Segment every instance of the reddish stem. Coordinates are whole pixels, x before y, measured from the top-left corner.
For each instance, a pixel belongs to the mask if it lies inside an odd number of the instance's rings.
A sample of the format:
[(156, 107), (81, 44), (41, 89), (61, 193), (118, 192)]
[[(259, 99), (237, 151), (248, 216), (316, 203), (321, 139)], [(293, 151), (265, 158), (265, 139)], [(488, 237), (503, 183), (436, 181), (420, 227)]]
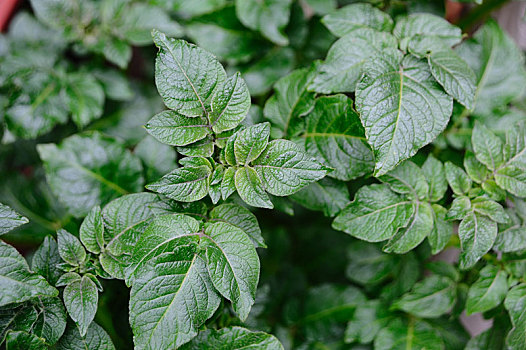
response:
[(0, 32), (2, 32), (6, 30), (10, 19), (14, 11), (19, 0), (0, 0)]

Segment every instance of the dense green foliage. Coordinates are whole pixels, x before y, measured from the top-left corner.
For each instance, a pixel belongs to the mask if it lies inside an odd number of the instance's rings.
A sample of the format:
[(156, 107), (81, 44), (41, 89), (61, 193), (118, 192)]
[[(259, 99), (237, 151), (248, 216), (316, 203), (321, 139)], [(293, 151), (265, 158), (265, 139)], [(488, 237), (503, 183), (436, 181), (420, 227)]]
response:
[[(526, 72), (522, 52), (495, 21), (488, 20), (470, 36), (443, 18), (442, 1), (374, 1), (350, 4), (334, 0), (155, 0), (34, 0), (12, 20), (8, 34), (0, 36), (0, 236), (0, 342), (8, 349), (376, 349), (526, 349)], [(466, 316), (477, 313), (492, 321), (492, 327), (473, 337), (462, 325)]]

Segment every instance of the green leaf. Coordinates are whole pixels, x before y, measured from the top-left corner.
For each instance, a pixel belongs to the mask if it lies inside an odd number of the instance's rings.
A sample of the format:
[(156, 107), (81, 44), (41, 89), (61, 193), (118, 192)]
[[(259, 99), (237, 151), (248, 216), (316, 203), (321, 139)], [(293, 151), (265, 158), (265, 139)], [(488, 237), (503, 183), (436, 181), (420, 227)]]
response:
[(288, 24), (290, 15), (291, 0), (264, 0), (260, 1), (254, 0), (235, 0), (237, 18), (247, 27), (251, 29), (260, 31), (262, 35), (276, 44), (283, 46), (288, 45), (289, 41), (284, 33), (284, 27)]
[(437, 254), (445, 248), (451, 237), (453, 232), (453, 226), (451, 222), (446, 221), (447, 210), (441, 206), (436, 204), (432, 205), (433, 224), (433, 228), (428, 237), (428, 241), (431, 247), (433, 255)]
[(134, 280), (133, 274), (140, 271), (141, 265), (146, 263), (152, 258), (159, 254), (160, 248), (175, 238), (186, 236), (192, 236), (188, 239), (193, 239), (200, 227), (199, 222), (189, 216), (178, 214), (170, 214), (156, 217), (153, 221), (142, 234), (133, 248), (132, 260), (133, 262), (127, 272), (127, 283)]
[(499, 231), (493, 247), (496, 250), (505, 253), (521, 251), (526, 249), (526, 240), (524, 240), (524, 231), (526, 227), (518, 225), (514, 225), (506, 229)]
[(250, 237), (256, 247), (261, 247), (265, 248), (267, 247), (261, 234), (261, 230), (258, 223), (256, 216), (247, 209), (239, 205), (232, 203), (224, 203), (212, 209), (209, 214), (210, 221), (214, 222), (219, 221), (227, 223), (240, 229), (248, 236)]
[(240, 327), (227, 327), (219, 330), (209, 329), (200, 333), (199, 336), (181, 348), (183, 350), (198, 350), (207, 348), (221, 350), (261, 349), (262, 350), (283, 350), (283, 347), (277, 338), (272, 335), (262, 332), (251, 331)]
[(429, 187), (429, 192), (428, 197), (430, 201), (434, 202), (438, 201), (442, 199), (447, 189), (447, 182), (444, 167), (442, 163), (435, 158), (430, 154), (422, 166), (422, 171), (428, 183)]
[(393, 170), (384, 175), (379, 178), (382, 182), (388, 184), (391, 189), (395, 192), (406, 195), (413, 200), (423, 199), (427, 199), (429, 191), (429, 186), (422, 170), (417, 165), (410, 161), (405, 161)]
[(356, 90), (356, 104), (368, 141), (372, 148), (376, 161), (375, 176), (383, 175), (394, 168), (399, 163), (415, 154), (417, 150), (434, 140), (444, 129), (448, 122), (452, 109), (452, 99), (444, 93), (434, 80), (426, 64), (411, 56), (402, 57), (399, 53), (390, 53), (386, 52), (383, 56), (374, 58), (367, 62), (364, 75)]
[(207, 225), (200, 245), (206, 248), (206, 253), (207, 267), (214, 287), (225, 297), (231, 301), (234, 309), (242, 321), (246, 319), (254, 302), (256, 290), (259, 278), (260, 262), (253, 244), (249, 237), (240, 229), (232, 225), (222, 222), (218, 222)]
[(402, 40), (401, 46), (403, 50), (407, 40), (416, 35), (430, 35), (439, 39), (446, 45), (450, 47), (460, 43), (462, 39), (462, 32), (459, 28), (451, 24), (443, 18), (431, 14), (423, 13), (418, 13), (403, 17), (398, 19), (393, 32), (396, 37)]
[(516, 167), (518, 166), (508, 165), (510, 166), (500, 167), (495, 173), (495, 180), (498, 186), (507, 191), (511, 193), (520, 197), (526, 197), (526, 172), (524, 168)]
[(77, 217), (85, 216), (95, 205), (102, 205), (119, 196), (131, 192), (139, 192), (143, 184), (142, 167), (138, 158), (125, 149), (121, 143), (112, 138), (104, 136), (99, 133), (95, 132), (87, 134), (77, 134), (65, 139), (60, 145), (50, 144), (41, 144), (37, 146), (38, 153), (43, 161), (47, 179), (51, 188), (60, 201), (64, 203), (70, 213)]
[(212, 157), (214, 152), (214, 145), (213, 141), (211, 137), (206, 138), (189, 145), (176, 148), (179, 154), (191, 157)]
[(483, 125), (477, 121), (473, 129), (472, 138), (472, 143), (475, 155), (477, 159), (491, 170), (495, 170), (501, 166), (504, 162), (503, 155), (503, 143), (499, 137), (498, 137)]
[(38, 316), (32, 326), (32, 331), (40, 337), (46, 339), (47, 343), (52, 345), (56, 343), (63, 334), (66, 327), (66, 322), (67, 318), (64, 306), (59, 298), (40, 298), (36, 303), (36, 307), (38, 310)]
[(497, 224), (490, 219), (477, 213), (473, 212), (464, 217), (459, 226), (458, 233), (460, 239), (462, 252), (459, 259), (461, 269), (467, 269), (471, 267), (486, 253), (491, 249), (497, 235)]
[(334, 43), (329, 50), (325, 61), (318, 66), (315, 78), (309, 86), (309, 89), (316, 92), (326, 94), (340, 92), (353, 92), (356, 88), (364, 72), (367, 72), (366, 63), (369, 59), (378, 56), (382, 56), (384, 51), (397, 48), (397, 40), (393, 35), (368, 28), (355, 29), (351, 34), (344, 36)]
[(29, 222), (27, 218), (19, 214), (15, 211), (6, 205), (0, 203), (0, 236), (20, 226)]
[(82, 223), (80, 227), (79, 235), (81, 240), (83, 244), (87, 249), (89, 251), (93, 253), (98, 254), (104, 246), (104, 226), (101, 208), (98, 206), (94, 206)]
[(486, 181), (489, 176), (489, 172), (486, 166), (480, 162), (478, 160), (473, 152), (467, 149), (464, 158), (463, 164), (465, 170), (469, 176), (474, 182), (478, 183), (482, 183)]
[(367, 3), (358, 3), (343, 7), (323, 17), (322, 22), (333, 34), (339, 37), (352, 33), (354, 34), (358, 28), (371, 28), (380, 31), (390, 32), (393, 27), (393, 21), (388, 14), (374, 7)]
[(207, 112), (207, 108), (215, 91), (226, 78), (226, 74), (222, 66), (213, 55), (202, 49), (183, 40), (170, 39), (164, 34), (154, 30), (153, 35), (154, 43), (159, 49), (156, 61), (155, 76), (157, 88), (167, 107), (189, 117), (195, 117)]
[(468, 315), (477, 312), (484, 312), (492, 309), (498, 306), (504, 299), (508, 291), (507, 273), (504, 271), (493, 265), (486, 265), (480, 272), (479, 277), (475, 283), (470, 287), (466, 304), (466, 311)]
[(56, 350), (115, 350), (115, 347), (112, 342), (110, 337), (103, 328), (94, 322), (91, 323), (85, 336), (81, 336), (78, 327), (72, 322), (68, 322), (66, 331), (59, 341), (56, 346)]
[(65, 305), (69, 315), (78, 326), (79, 330), (81, 336), (85, 336), (88, 331), (88, 329), (96, 314), (98, 303), (98, 294), (97, 287), (93, 281), (87, 276), (83, 276), (80, 280), (75, 281), (67, 285), (64, 290), (63, 296)]
[(394, 236), (398, 229), (405, 227), (408, 223), (414, 212), (413, 204), (409, 201), (390, 191), (387, 186), (383, 185), (374, 184), (369, 186), (365, 186), (359, 189), (353, 202), (340, 212), (333, 222), (332, 227), (337, 230), (343, 231), (357, 238), (371, 242), (381, 242)]
[(104, 92), (102, 88), (95, 78), (91, 74), (83, 73), (74, 73), (68, 75), (64, 90), (65, 96), (65, 100), (71, 112), (73, 122), (80, 128), (85, 126), (102, 115), (104, 102)]
[(48, 349), (45, 343), (44, 339), (40, 338), (37, 336), (24, 331), (16, 331), (7, 333), (6, 342), (6, 350), (26, 349), (33, 350), (43, 350)]
[(78, 266), (82, 264), (86, 259), (86, 252), (84, 248), (78, 238), (74, 236), (70, 233), (63, 229), (57, 230), (58, 251), (62, 259), (66, 262), (74, 266)]
[(235, 178), (236, 170), (234, 167), (230, 167), (225, 170), (221, 184), (221, 191), (222, 199), (225, 200), (233, 193), (234, 193), (236, 189), (235, 184)]
[(188, 167), (179, 168), (164, 176), (159, 180), (146, 186), (147, 189), (163, 194), (172, 199), (184, 202), (191, 202), (201, 199), (208, 194), (209, 188), (209, 179), (212, 171), (206, 166), (192, 167), (188, 166)]
[(165, 349), (178, 347), (187, 342), (197, 335), (197, 330), (215, 311), (219, 305), (220, 300), (213, 288), (204, 262), (197, 254), (197, 245), (195, 240), (189, 240), (179, 243), (172, 238), (161, 243), (152, 252), (152, 258), (144, 264), (137, 270), (130, 294), (130, 324), (134, 333), (135, 349)]
[(474, 115), (491, 116), (495, 108), (502, 107), (515, 98), (521, 96), (526, 82), (526, 72), (524, 65), (523, 54), (512, 38), (505, 33), (495, 21), (490, 20), (475, 33), (473, 39), (465, 42), (457, 48), (457, 53), (469, 63), (476, 75), (477, 87), (475, 95)]
[(149, 134), (153, 136), (162, 143), (174, 146), (185, 146), (205, 138), (209, 133), (207, 122), (204, 118), (190, 118), (171, 110), (167, 110), (155, 115), (145, 126)]
[(350, 200), (348, 188), (345, 183), (340, 181), (329, 178), (324, 178), (319, 181), (313, 183), (292, 195), (291, 198), (296, 202), (309, 209), (323, 212), (325, 216), (333, 217), (339, 213), (342, 209), (346, 207)]
[(526, 340), (526, 288), (526, 284), (519, 284), (511, 289), (507, 295), (504, 304), (505, 308), (508, 310), (513, 326), (506, 339), (506, 342), (510, 349), (519, 350), (524, 344)]
[(44, 240), (32, 257), (32, 264), (31, 266), (32, 270), (44, 277), (51, 285), (55, 285), (62, 272), (57, 266), (63, 262), (58, 251), (58, 245), (53, 237), (48, 235), (44, 239)]
[(444, 164), (445, 166), (445, 172), (447, 181), (449, 185), (455, 194), (459, 196), (466, 195), (471, 188), (472, 181), (468, 175), (460, 168), (449, 161)]
[(43, 277), (30, 271), (26, 261), (18, 252), (15, 248), (1, 241), (0, 242), (0, 283), (3, 291), (0, 295), (0, 307), (15, 302), (19, 303), (40, 296), (57, 296), (58, 292), (55, 288), (49, 285)]
[(362, 344), (366, 344), (372, 342), (380, 330), (388, 324), (390, 317), (386, 309), (381, 305), (379, 300), (371, 300), (362, 305), (358, 305), (353, 317), (349, 322), (345, 332), (345, 336), (344, 341), (347, 343), (351, 343), (358, 342)]
[(314, 93), (308, 91), (307, 88), (314, 77), (315, 71), (314, 66), (310, 68), (298, 69), (278, 80), (274, 85), (275, 94), (267, 100), (263, 111), (265, 118), (271, 122), (272, 126), (271, 134), (274, 138), (295, 136), (301, 132), (303, 128), (302, 117), (306, 115), (311, 110), (314, 105)]
[(434, 229), (434, 220), (433, 211), (429, 203), (416, 202), (414, 205), (414, 212), (406, 227), (399, 229), (396, 233), (383, 248), (385, 252), (392, 252), (402, 254), (406, 253), (420, 244)]
[(246, 85), (239, 72), (238, 72), (226, 80), (221, 88), (215, 92), (211, 104), (211, 108), (212, 110), (209, 117), (212, 128), (214, 132), (218, 133), (235, 128), (237, 126), (244, 120), (251, 106), (250, 94)]
[(305, 148), (307, 152), (328, 166), (336, 169), (327, 175), (343, 181), (348, 181), (357, 177), (368, 174), (372, 171), (374, 164), (373, 154), (366, 142), (365, 133), (360, 121), (359, 117), (352, 107), (352, 100), (344, 95), (338, 95), (318, 98), (314, 108), (306, 118), (306, 132), (302, 135), (305, 139)]
[(408, 322), (404, 322), (401, 318), (396, 318), (378, 333), (374, 342), (374, 350), (400, 350), (415, 349), (438, 350), (444, 350), (445, 348), (443, 340), (427, 323), (417, 320), (409, 320)]
[(258, 158), (265, 149), (267, 145), (270, 134), (270, 125), (268, 122), (247, 127), (237, 132), (237, 136), (234, 142), (234, 151), (236, 163), (240, 165), (246, 165)]
[(450, 208), (446, 215), (446, 220), (462, 220), (471, 210), (471, 200), (466, 196), (460, 196), (455, 198), (452, 203)]
[[(366, 299), (360, 290), (351, 286), (344, 286), (332, 284), (323, 284), (312, 288), (308, 291), (299, 323), (302, 327), (306, 338), (315, 341), (319, 339), (322, 334), (329, 332), (336, 332), (343, 336), (344, 325), (353, 315), (358, 306), (363, 305)], [(340, 328), (341, 332), (336, 331)]]
[(507, 223), (510, 219), (506, 213), (503, 207), (498, 203), (494, 201), (484, 197), (477, 197), (471, 201), (472, 205), (474, 211), (486, 216), (487, 216), (497, 223)]
[(235, 187), (239, 195), (243, 201), (252, 206), (263, 208), (272, 209), (273, 205), (266, 193), (259, 175), (252, 167), (240, 167), (235, 173)]
[(176, 160), (177, 155), (173, 147), (161, 143), (152, 137), (147, 136), (134, 148), (134, 154), (138, 156), (141, 160), (145, 169), (145, 177), (148, 182), (156, 180), (165, 174), (177, 167)]
[(415, 285), (413, 289), (399, 300), (393, 304), (393, 308), (402, 310), (418, 317), (427, 318), (434, 318), (442, 315), (448, 312), (453, 307), (456, 297), (456, 286), (448, 277), (434, 276), (430, 276)]
[(440, 84), (446, 92), (467, 108), (472, 110), (475, 95), (476, 85), (476, 78), (474, 73), (465, 61), (450, 50), (446, 51), (433, 51), (428, 57), (429, 66), (434, 77)]
[(350, 261), (346, 269), (346, 277), (350, 280), (360, 285), (370, 285), (372, 286), (380, 284), (388, 278), (398, 266), (397, 257), (394, 255), (383, 253), (379, 247), (362, 241), (355, 241), (349, 248), (347, 254)]
[(328, 173), (329, 169), (325, 167), (299, 149), (293, 142), (286, 140), (275, 140), (270, 142), (265, 150), (253, 163), (254, 168), (262, 180), (266, 191), (276, 196), (285, 196), (293, 194), (309, 184), (322, 178)]

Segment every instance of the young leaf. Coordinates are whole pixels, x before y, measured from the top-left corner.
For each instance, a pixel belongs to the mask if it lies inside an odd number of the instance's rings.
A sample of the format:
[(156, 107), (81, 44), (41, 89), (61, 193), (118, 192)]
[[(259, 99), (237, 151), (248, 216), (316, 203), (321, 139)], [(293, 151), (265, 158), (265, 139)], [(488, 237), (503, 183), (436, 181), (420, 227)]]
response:
[(343, 182), (326, 177), (318, 181), (313, 183), (292, 195), (291, 198), (296, 202), (309, 209), (323, 212), (325, 216), (333, 217), (339, 213), (342, 209), (346, 207), (350, 200), (348, 188), (344, 182)]
[(240, 229), (250, 237), (256, 247), (262, 247), (266, 248), (266, 245), (262, 236), (261, 231), (256, 216), (247, 209), (239, 205), (232, 203), (224, 203), (212, 209), (209, 214), (210, 221), (214, 222), (217, 221), (225, 222)]
[(67, 285), (64, 290), (63, 296), (65, 305), (69, 315), (78, 326), (80, 334), (83, 338), (88, 331), (88, 328), (94, 319), (98, 304), (98, 294), (97, 287), (93, 281), (87, 276), (83, 276), (80, 280), (77, 280)]
[(373, 184), (369, 186), (365, 186), (359, 189), (353, 202), (340, 212), (333, 222), (332, 227), (337, 230), (343, 231), (357, 238), (371, 242), (379, 242), (390, 238), (395, 235), (398, 229), (405, 227), (408, 223), (414, 212), (413, 204), (392, 192), (384, 185)]
[(189, 118), (174, 111), (168, 110), (155, 115), (145, 126), (149, 134), (153, 136), (162, 143), (174, 146), (185, 146), (203, 139), (207, 136), (209, 132), (207, 122), (204, 118)]
[(184, 202), (190, 202), (198, 200), (207, 195), (209, 190), (209, 179), (212, 171), (206, 166), (192, 167), (188, 166), (188, 167), (179, 168), (164, 176), (159, 180), (146, 186), (147, 189), (163, 194), (172, 199)]
[(27, 218), (19, 214), (15, 211), (6, 205), (0, 203), (0, 235), (7, 233), (17, 227), (29, 222)]
[(389, 15), (367, 3), (357, 3), (343, 7), (334, 12), (323, 17), (322, 22), (333, 34), (339, 37), (355, 32), (358, 28), (371, 28), (380, 31), (390, 32), (393, 26), (393, 21)]
[(483, 215), (487, 216), (497, 223), (505, 223), (509, 221), (509, 217), (504, 210), (504, 208), (498, 203), (494, 201), (484, 197), (477, 197), (471, 201), (473, 210)]
[(87, 215), (90, 209), (97, 205), (103, 205), (116, 197), (127, 193), (140, 191), (143, 184), (142, 167), (138, 158), (134, 156), (119, 142), (112, 138), (104, 136), (98, 132), (74, 135), (64, 140), (60, 145), (50, 144), (41, 144), (36, 147), (44, 164), (46, 176), (51, 188), (60, 201), (65, 204), (69, 212), (78, 217)]
[(482, 124), (477, 122), (473, 128), (472, 139), (472, 143), (475, 155), (477, 159), (491, 170), (495, 170), (503, 164), (503, 143), (499, 137), (494, 134)]
[(246, 165), (258, 158), (265, 149), (267, 145), (270, 134), (270, 123), (261, 123), (246, 128), (239, 131), (238, 132), (234, 142), (234, 151), (236, 162), (236, 164), (242, 165)]
[(351, 34), (344, 36), (333, 44), (329, 50), (325, 61), (318, 66), (316, 70), (316, 74), (312, 82), (309, 86), (309, 89), (316, 92), (326, 94), (340, 92), (353, 92), (361, 78), (363, 73), (367, 71), (365, 67), (368, 59), (378, 56), (382, 56), (383, 52), (390, 49), (395, 50), (397, 47), (397, 40), (393, 35), (368, 28), (355, 29)]
[(438, 81), (445, 91), (468, 109), (472, 109), (475, 95), (476, 85), (476, 78), (474, 73), (465, 61), (455, 54), (451, 49), (447, 51), (433, 51), (428, 57), (429, 65), (434, 78)]
[(12, 303), (19, 303), (40, 296), (57, 296), (58, 292), (55, 288), (48, 284), (45, 279), (41, 276), (31, 272), (24, 258), (19, 254), (17, 250), (4, 242), (0, 241), (0, 283), (3, 291), (0, 295), (0, 307)]
[(98, 206), (94, 206), (82, 223), (80, 227), (79, 235), (82, 242), (85, 247), (91, 252), (96, 254), (99, 253), (104, 246), (104, 226), (101, 208)]
[(365, 66), (365, 73), (356, 90), (356, 106), (365, 129), (367, 139), (373, 150), (376, 159), (375, 176), (383, 175), (394, 168), (403, 160), (412, 156), (422, 147), (434, 140), (443, 130), (447, 124), (452, 110), (452, 99), (448, 96), (438, 87), (427, 66), (422, 62), (411, 56), (402, 57), (400, 53), (387, 52), (382, 56), (371, 59)]
[(240, 167), (235, 174), (235, 187), (242, 200), (248, 204), (256, 207), (272, 209), (273, 205), (265, 191), (260, 177), (254, 169), (250, 167)]
[(432, 254), (437, 254), (445, 248), (451, 237), (453, 232), (453, 226), (451, 222), (446, 221), (447, 210), (441, 206), (437, 204), (432, 205), (433, 224), (433, 228), (428, 237), (428, 241), (430, 245), (432, 250)]
[(470, 287), (466, 304), (466, 311), (468, 315), (477, 312), (485, 312), (498, 306), (504, 299), (508, 291), (507, 273), (495, 266), (491, 265), (486, 265), (480, 272), (478, 280)]
[(414, 206), (414, 213), (406, 227), (399, 229), (384, 247), (384, 251), (402, 254), (406, 253), (421, 243), (432, 231), (434, 227), (433, 224), (433, 211), (429, 203), (416, 202)]
[(474, 212), (472, 212), (465, 217), (461, 222), (459, 226), (458, 233), (460, 239), (462, 251), (460, 257), (460, 269), (467, 269), (471, 267), (486, 253), (491, 249), (497, 235), (497, 224), (487, 217)]
[(115, 350), (115, 347), (112, 342), (110, 337), (103, 328), (93, 321), (89, 326), (85, 336), (81, 336), (78, 328), (74, 322), (68, 322), (66, 330), (64, 334), (56, 345), (56, 350), (69, 350), (73, 349), (94, 350)]
[(202, 239), (201, 246), (206, 248), (206, 253), (207, 267), (214, 287), (224, 296), (232, 302), (233, 308), (242, 321), (246, 319), (254, 302), (256, 290), (259, 278), (260, 262), (253, 244), (248, 236), (238, 228), (229, 224), (222, 222), (208, 224), (205, 229), (205, 235)]
[(399, 300), (393, 304), (393, 308), (402, 310), (418, 317), (427, 318), (434, 318), (442, 315), (448, 312), (454, 305), (456, 297), (456, 284), (450, 278), (433, 275), (416, 284), (413, 289)]
[(281, 46), (288, 45), (289, 42), (283, 31), (289, 21), (290, 13), (291, 0), (264, 0), (260, 1), (252, 0), (235, 0), (237, 18), (247, 27), (251, 29), (260, 31), (262, 35), (276, 44)]
[(235, 128), (237, 126), (244, 120), (250, 108), (251, 103), (249, 91), (244, 81), (241, 77), (239, 72), (238, 72), (226, 80), (221, 88), (215, 92), (211, 104), (211, 108), (212, 110), (209, 116), (210, 123), (214, 132), (218, 133)]
[(227, 327), (219, 330), (209, 329), (200, 333), (199, 336), (194, 339), (189, 343), (180, 348), (183, 350), (198, 350), (206, 348), (211, 348), (219, 350), (233, 350), (250, 349), (273, 350), (283, 350), (283, 347), (277, 338), (272, 335), (262, 332), (251, 331), (240, 327)]
[(158, 31), (153, 31), (154, 44), (160, 49), (156, 59), (155, 77), (157, 88), (167, 107), (189, 117), (196, 117), (206, 113), (214, 92), (226, 78), (226, 74), (222, 66), (213, 55), (198, 47), (181, 40), (167, 38), (165, 34)]
[(70, 233), (63, 229), (59, 229), (57, 232), (58, 251), (62, 259), (66, 262), (74, 266), (78, 266), (83, 263), (86, 259), (86, 252), (84, 248), (78, 238), (74, 236)]
[(428, 197), (430, 201), (435, 202), (440, 200), (444, 195), (447, 189), (447, 182), (444, 167), (442, 163), (435, 158), (430, 154), (422, 166), (422, 171), (428, 183), (429, 187), (429, 192)]
[(299, 69), (280, 79), (274, 85), (275, 94), (267, 100), (263, 111), (265, 118), (269, 120), (272, 124), (271, 136), (275, 137), (282, 137), (286, 138), (297, 135), (301, 131), (303, 126), (301, 118), (309, 112), (314, 105), (314, 93), (308, 91), (307, 88), (314, 77), (315, 71), (314, 66), (309, 69)]
[(460, 168), (450, 162), (445, 162), (445, 170), (446, 178), (449, 184), (454, 193), (459, 196), (466, 195), (471, 188), (472, 181), (468, 175)]
[(299, 149), (293, 142), (286, 140), (275, 140), (270, 142), (264, 152), (253, 162), (253, 166), (262, 180), (266, 191), (276, 196), (288, 196), (298, 191), (309, 184), (322, 178), (329, 172), (329, 168), (325, 167)]
[(46, 236), (41, 244), (32, 257), (32, 264), (31, 266), (32, 270), (44, 277), (51, 285), (55, 285), (57, 281), (62, 273), (63, 272), (59, 270), (58, 265), (63, 262), (58, 251), (58, 246), (55, 240), (52, 236)]
[(446, 45), (450, 47), (460, 43), (462, 39), (461, 29), (453, 25), (443, 18), (431, 14), (423, 13), (417, 13), (405, 17), (399, 18), (392, 33), (397, 37), (402, 40), (402, 49), (404, 41), (405, 41), (416, 35), (429, 35), (438, 38)]
[(375, 165), (373, 155), (366, 142), (365, 134), (358, 115), (354, 111), (352, 107), (352, 100), (343, 95), (322, 97), (317, 99), (313, 110), (306, 118), (306, 132), (302, 135), (305, 139), (305, 150), (322, 162), (334, 169), (328, 176), (345, 181), (370, 173)]
[(424, 199), (428, 199), (429, 186), (422, 170), (417, 165), (410, 161), (405, 161), (396, 168), (379, 178), (382, 182), (388, 184), (391, 189), (395, 192), (406, 195), (413, 200)]
[(236, 170), (234, 167), (230, 167), (225, 170), (221, 184), (221, 191), (222, 199), (225, 200), (233, 193), (234, 193), (236, 189), (235, 184), (235, 178)]

